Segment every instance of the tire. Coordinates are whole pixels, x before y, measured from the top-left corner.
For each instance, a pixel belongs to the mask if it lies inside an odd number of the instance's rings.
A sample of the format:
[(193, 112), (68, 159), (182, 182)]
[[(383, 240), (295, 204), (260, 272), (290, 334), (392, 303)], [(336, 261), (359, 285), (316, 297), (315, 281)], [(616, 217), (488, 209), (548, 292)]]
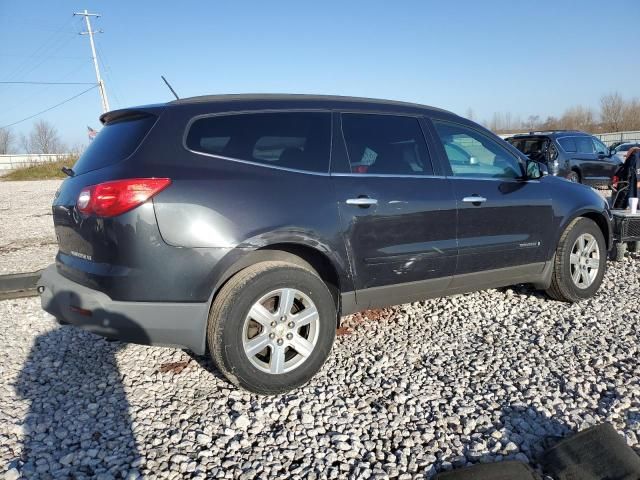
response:
[(574, 170), (573, 170), (568, 173), (566, 179), (574, 183), (581, 183), (581, 177), (579, 173)]
[[(556, 250), (551, 285), (546, 291), (549, 296), (559, 301), (576, 302), (589, 298), (594, 295), (600, 286), (606, 269), (607, 251), (603, 234), (595, 222), (582, 216), (571, 222), (562, 234)], [(580, 247), (585, 245), (585, 252), (591, 244), (591, 238), (595, 241), (595, 250), (585, 257), (580, 255)], [(578, 238), (583, 243), (577, 244)], [(593, 269), (596, 264), (597, 270)]]
[(616, 262), (620, 262), (624, 261), (625, 254), (627, 251), (627, 244), (622, 242), (614, 242), (614, 243), (609, 255), (609, 259)]
[[(217, 368), (234, 384), (249, 391), (261, 394), (278, 394), (297, 388), (311, 379), (326, 361), (333, 345), (337, 323), (337, 312), (334, 300), (327, 286), (314, 271), (291, 263), (279, 261), (270, 261), (256, 264), (240, 271), (224, 285), (214, 300), (208, 319), (207, 338), (210, 353)], [(287, 298), (292, 299), (292, 308), (287, 311), (281, 311), (280, 305)], [(296, 317), (308, 310), (309, 323), (299, 327), (295, 322), (304, 324), (303, 317)]]

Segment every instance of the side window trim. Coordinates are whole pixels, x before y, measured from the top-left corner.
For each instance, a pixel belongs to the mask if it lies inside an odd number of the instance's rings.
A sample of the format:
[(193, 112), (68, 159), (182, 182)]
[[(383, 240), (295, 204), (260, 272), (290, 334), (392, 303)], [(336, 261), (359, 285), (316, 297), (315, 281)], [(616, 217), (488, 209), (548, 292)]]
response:
[[(187, 151), (194, 154), (248, 165), (284, 171), (320, 176), (330, 176), (333, 145), (334, 116), (332, 110), (328, 109), (310, 109), (271, 109), (227, 111), (201, 114), (190, 117), (184, 129), (181, 143), (183, 148)], [(194, 150), (190, 148), (187, 143), (187, 139), (191, 128), (195, 122), (201, 119), (215, 117), (260, 114), (266, 113), (324, 113), (330, 116), (330, 131), (329, 154), (326, 171), (321, 171), (305, 170), (267, 164), (249, 160)]]
[[(450, 179), (467, 179), (488, 181), (513, 182), (519, 182), (523, 180), (516, 178), (494, 178), (488, 177), (458, 176), (454, 175), (442, 141), (441, 141), (436, 129), (434, 122), (447, 123), (467, 128), (481, 135), (490, 139), (486, 134), (474, 127), (448, 119), (429, 116), (425, 116), (423, 120), (425, 125), (428, 129), (433, 140), (437, 153), (437, 160), (443, 171), (443, 175)], [(524, 171), (523, 159), (509, 148), (501, 147), (517, 161), (521, 168), (523, 175)], [(511, 145), (510, 148), (516, 148)]]
[[(342, 147), (346, 159), (348, 172), (336, 172), (332, 174), (336, 176), (373, 177), (406, 178), (440, 178), (444, 175), (439, 174), (437, 167), (438, 163), (434, 163), (434, 152), (424, 128), (423, 124), (424, 116), (421, 114), (399, 113), (393, 112), (382, 112), (363, 110), (341, 110), (336, 112), (339, 122), (338, 127), (342, 142)], [(421, 133), (427, 155), (427, 160), (431, 168), (432, 174), (404, 174), (382, 173), (353, 173), (351, 170), (351, 161), (348, 150), (348, 144), (344, 133), (343, 124), (344, 115), (350, 114), (384, 116), (389, 116), (415, 119)]]

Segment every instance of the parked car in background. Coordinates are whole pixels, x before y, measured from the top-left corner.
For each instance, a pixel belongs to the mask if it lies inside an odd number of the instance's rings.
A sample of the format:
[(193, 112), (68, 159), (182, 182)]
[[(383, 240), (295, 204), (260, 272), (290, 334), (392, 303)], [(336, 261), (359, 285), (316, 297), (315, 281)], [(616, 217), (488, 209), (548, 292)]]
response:
[(621, 143), (617, 145), (611, 147), (611, 152), (614, 157), (622, 163), (623, 163), (629, 150), (634, 147), (640, 147), (640, 142), (627, 142), (625, 143)]
[(409, 103), (344, 97), (295, 95), (222, 95), (182, 99), (169, 103), (108, 112), (101, 117), (104, 127), (73, 167), (53, 201), (53, 216), (59, 249), (55, 264), (45, 270), (38, 284), (43, 308), (61, 320), (105, 336), (133, 342), (185, 347), (199, 354), (209, 353), (220, 370), (236, 385), (262, 394), (280, 393), (304, 384), (319, 370), (329, 355), (341, 316), (367, 309), (519, 283), (529, 283), (561, 301), (576, 302), (593, 296), (601, 284), (611, 243), (610, 213), (606, 201), (590, 188), (545, 175), (545, 168), (479, 125), (444, 110)]
[(563, 177), (573, 182), (585, 184), (596, 187), (609, 187), (614, 173), (621, 163), (599, 139), (585, 132), (568, 130), (557, 130), (553, 131), (542, 131), (516, 135), (505, 139), (511, 144), (530, 158), (545, 163), (552, 175)]

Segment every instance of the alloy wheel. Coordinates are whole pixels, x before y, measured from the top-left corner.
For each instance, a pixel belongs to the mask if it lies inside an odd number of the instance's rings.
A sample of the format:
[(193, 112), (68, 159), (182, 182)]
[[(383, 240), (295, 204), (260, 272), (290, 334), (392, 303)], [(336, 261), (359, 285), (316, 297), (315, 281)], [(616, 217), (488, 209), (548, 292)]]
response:
[(575, 286), (582, 289), (590, 287), (597, 275), (600, 267), (600, 252), (598, 244), (594, 236), (588, 233), (582, 233), (576, 240), (572, 248), (570, 256), (570, 271), (572, 280)]
[(310, 357), (318, 341), (320, 317), (317, 308), (311, 299), (301, 291), (291, 288), (283, 288), (267, 293), (252, 305), (244, 321), (243, 334), (243, 346), (244, 352), (252, 364), (261, 371), (272, 374), (281, 374), (289, 372), (299, 366)]

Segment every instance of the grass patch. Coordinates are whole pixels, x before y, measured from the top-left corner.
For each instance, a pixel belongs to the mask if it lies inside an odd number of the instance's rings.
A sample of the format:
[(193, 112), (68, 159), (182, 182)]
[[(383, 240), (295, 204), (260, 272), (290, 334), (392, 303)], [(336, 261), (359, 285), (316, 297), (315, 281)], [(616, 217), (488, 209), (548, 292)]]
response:
[(62, 166), (72, 167), (78, 158), (74, 156), (70, 156), (58, 161), (35, 164), (31, 166), (16, 169), (1, 177), (0, 179), (6, 181), (42, 180), (49, 179), (62, 179), (67, 177), (61, 170)]

